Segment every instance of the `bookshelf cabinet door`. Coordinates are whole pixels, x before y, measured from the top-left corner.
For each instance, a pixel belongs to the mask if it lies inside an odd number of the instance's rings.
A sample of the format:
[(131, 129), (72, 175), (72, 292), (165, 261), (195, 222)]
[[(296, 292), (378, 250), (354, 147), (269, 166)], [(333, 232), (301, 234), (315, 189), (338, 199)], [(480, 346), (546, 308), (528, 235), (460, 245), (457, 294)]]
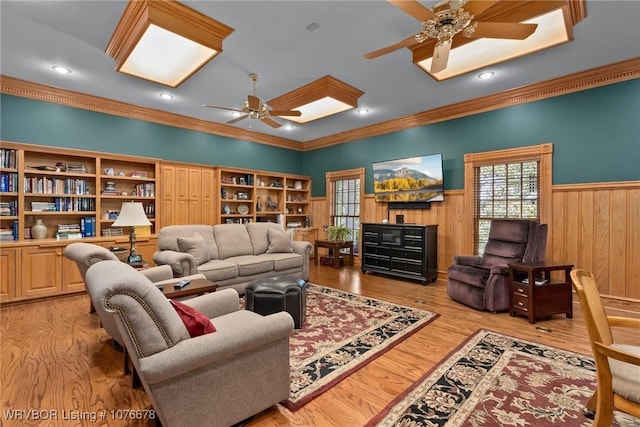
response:
[(22, 249), (22, 277), (19, 297), (38, 297), (59, 294), (62, 290), (62, 275), (63, 247), (56, 246), (54, 247), (37, 247)]
[(16, 261), (17, 249), (3, 248), (0, 251), (0, 302), (10, 301), (16, 297), (16, 288), (17, 282), (16, 271)]

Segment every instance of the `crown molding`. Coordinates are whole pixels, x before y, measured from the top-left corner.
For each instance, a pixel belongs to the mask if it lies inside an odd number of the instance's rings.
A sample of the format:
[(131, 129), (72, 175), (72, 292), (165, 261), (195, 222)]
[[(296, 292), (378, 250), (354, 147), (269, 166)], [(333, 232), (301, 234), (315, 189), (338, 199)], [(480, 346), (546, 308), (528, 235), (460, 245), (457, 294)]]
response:
[(301, 142), (237, 128), (229, 125), (202, 120), (116, 101), (105, 98), (57, 88), (2, 75), (0, 77), (0, 92), (7, 94), (98, 112), (233, 138), (304, 152), (417, 127), (549, 98), (633, 79), (640, 77), (640, 57), (638, 57), (585, 71), (475, 99), (446, 106), (356, 129), (305, 142)]
[(576, 92), (633, 79), (640, 77), (640, 57), (627, 60), (546, 81), (517, 88), (475, 99), (454, 104), (399, 118), (353, 130), (335, 134), (304, 143), (304, 151), (310, 151), (352, 141), (376, 136), (472, 115)]
[(297, 141), (273, 136), (257, 132), (240, 129), (229, 125), (203, 120), (134, 105), (105, 98), (62, 89), (1, 75), (0, 80), (0, 89), (1, 93), (97, 112), (133, 119), (141, 120), (181, 128), (269, 145), (300, 151), (303, 149), (302, 144)]

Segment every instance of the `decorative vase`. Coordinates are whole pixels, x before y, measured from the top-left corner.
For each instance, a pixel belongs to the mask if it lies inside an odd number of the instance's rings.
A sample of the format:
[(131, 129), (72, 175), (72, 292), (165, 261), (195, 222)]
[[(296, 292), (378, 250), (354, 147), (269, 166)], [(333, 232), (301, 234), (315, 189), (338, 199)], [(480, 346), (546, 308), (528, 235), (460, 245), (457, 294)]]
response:
[(42, 239), (46, 238), (48, 230), (47, 226), (43, 223), (41, 219), (36, 219), (36, 223), (31, 227), (31, 235), (33, 239)]

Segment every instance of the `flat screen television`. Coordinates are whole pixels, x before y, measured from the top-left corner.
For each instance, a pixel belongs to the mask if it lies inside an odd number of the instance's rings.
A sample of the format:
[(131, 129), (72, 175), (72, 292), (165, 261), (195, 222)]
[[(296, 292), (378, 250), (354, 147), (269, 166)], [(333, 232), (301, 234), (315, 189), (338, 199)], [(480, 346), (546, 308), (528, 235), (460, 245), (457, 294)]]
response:
[(434, 154), (377, 162), (373, 162), (374, 194), (376, 202), (386, 202), (401, 203), (444, 201), (443, 162), (441, 153)]

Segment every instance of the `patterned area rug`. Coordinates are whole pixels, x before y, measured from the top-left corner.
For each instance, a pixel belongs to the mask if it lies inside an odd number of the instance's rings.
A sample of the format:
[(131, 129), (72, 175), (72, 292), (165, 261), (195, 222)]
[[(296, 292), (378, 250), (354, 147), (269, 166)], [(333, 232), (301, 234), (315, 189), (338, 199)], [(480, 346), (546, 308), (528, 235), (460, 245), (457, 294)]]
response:
[(307, 294), (307, 305), (306, 318), (302, 328), (294, 331), (290, 339), (291, 383), (290, 399), (282, 404), (287, 408), (295, 411), (352, 373), (359, 369), (438, 317), (436, 313), (402, 306), (349, 293), (315, 285), (310, 285)]
[[(590, 357), (488, 331), (480, 330), (423, 378), (417, 381), (405, 394), (400, 396), (366, 425), (368, 426), (400, 426), (404, 427), (435, 426), (575, 426), (586, 427), (592, 425), (592, 421), (584, 417), (581, 411), (596, 387), (594, 360)], [(640, 427), (640, 420), (617, 412), (614, 426), (629, 427)]]

